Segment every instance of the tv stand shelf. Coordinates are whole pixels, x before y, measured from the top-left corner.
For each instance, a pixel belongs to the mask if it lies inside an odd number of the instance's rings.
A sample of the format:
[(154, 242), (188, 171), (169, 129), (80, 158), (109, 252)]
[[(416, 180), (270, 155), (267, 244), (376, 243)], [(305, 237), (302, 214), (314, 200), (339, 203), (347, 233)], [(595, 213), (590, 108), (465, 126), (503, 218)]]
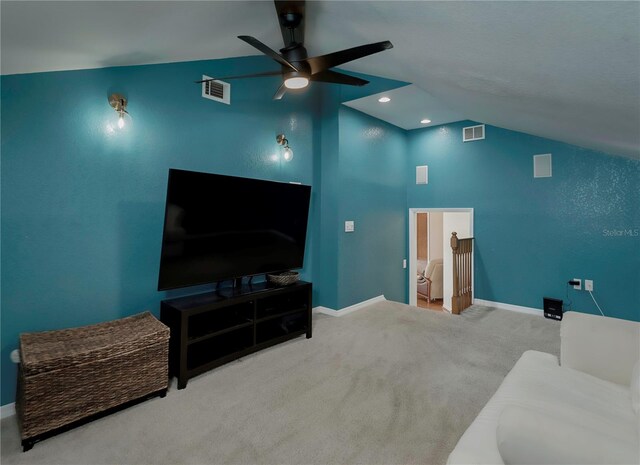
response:
[(161, 321), (169, 327), (171, 331), (169, 347), (169, 375), (178, 377), (178, 389), (185, 388), (189, 378), (241, 357), (304, 334), (308, 338), (312, 338), (311, 308), (312, 284), (301, 281), (290, 286), (277, 287), (264, 283), (238, 288), (226, 288), (210, 293), (202, 294), (161, 301)]

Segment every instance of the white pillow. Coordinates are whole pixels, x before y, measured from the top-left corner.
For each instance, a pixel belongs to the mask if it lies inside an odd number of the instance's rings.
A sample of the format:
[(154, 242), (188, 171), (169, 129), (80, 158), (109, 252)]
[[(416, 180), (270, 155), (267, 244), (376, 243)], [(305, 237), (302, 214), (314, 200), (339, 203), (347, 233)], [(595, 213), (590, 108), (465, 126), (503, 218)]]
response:
[(526, 408), (510, 405), (504, 409), (499, 419), (496, 436), (498, 449), (505, 464), (509, 465), (540, 464), (582, 464), (586, 465), (638, 463), (638, 444), (626, 441), (616, 436), (600, 432), (588, 427)]
[(636, 414), (640, 415), (640, 358), (636, 363), (633, 369), (631, 379), (630, 385), (630, 389), (632, 404), (633, 409)]

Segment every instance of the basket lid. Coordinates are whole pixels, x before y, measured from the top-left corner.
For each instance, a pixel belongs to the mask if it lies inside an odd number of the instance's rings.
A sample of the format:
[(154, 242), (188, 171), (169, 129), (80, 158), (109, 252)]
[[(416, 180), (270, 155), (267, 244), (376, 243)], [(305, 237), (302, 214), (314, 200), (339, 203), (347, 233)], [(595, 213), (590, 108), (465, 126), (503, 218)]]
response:
[(23, 373), (27, 375), (42, 373), (66, 367), (89, 362), (140, 349), (156, 343), (168, 340), (169, 336), (169, 328), (155, 318), (149, 311), (132, 316), (102, 323), (75, 328), (32, 333), (24, 333), (20, 335), (20, 354)]

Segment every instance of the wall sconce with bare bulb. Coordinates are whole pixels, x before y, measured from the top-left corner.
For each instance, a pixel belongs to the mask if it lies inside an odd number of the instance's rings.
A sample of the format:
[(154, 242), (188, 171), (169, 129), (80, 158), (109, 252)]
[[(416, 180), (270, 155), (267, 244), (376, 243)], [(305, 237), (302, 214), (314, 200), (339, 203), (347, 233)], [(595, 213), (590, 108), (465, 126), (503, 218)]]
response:
[(114, 93), (109, 98), (109, 103), (114, 109), (118, 114), (118, 128), (123, 129), (125, 125), (125, 114), (130, 116), (126, 108), (128, 103), (126, 98), (120, 94)]
[(293, 150), (290, 148), (289, 143), (284, 134), (280, 134), (276, 136), (276, 142), (280, 145), (284, 146), (283, 155), (284, 160), (287, 161), (291, 161), (293, 157)]

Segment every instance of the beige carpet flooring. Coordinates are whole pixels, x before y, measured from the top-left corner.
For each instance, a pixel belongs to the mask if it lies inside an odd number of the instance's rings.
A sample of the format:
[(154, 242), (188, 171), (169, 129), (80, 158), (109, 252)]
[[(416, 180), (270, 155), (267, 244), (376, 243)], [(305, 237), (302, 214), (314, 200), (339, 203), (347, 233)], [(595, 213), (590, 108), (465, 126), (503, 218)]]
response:
[(36, 444), (32, 450), (22, 454), (15, 416), (1, 422), (1, 464), (397, 464), (444, 464), (450, 451), (523, 352), (529, 348), (559, 354), (559, 323), (541, 317), (482, 307), (472, 307), (459, 316), (425, 310), (389, 301), (377, 303), (343, 317), (314, 316), (314, 337), (308, 341), (303, 337), (232, 363), (192, 379), (184, 391), (172, 388), (165, 399), (154, 399)]

